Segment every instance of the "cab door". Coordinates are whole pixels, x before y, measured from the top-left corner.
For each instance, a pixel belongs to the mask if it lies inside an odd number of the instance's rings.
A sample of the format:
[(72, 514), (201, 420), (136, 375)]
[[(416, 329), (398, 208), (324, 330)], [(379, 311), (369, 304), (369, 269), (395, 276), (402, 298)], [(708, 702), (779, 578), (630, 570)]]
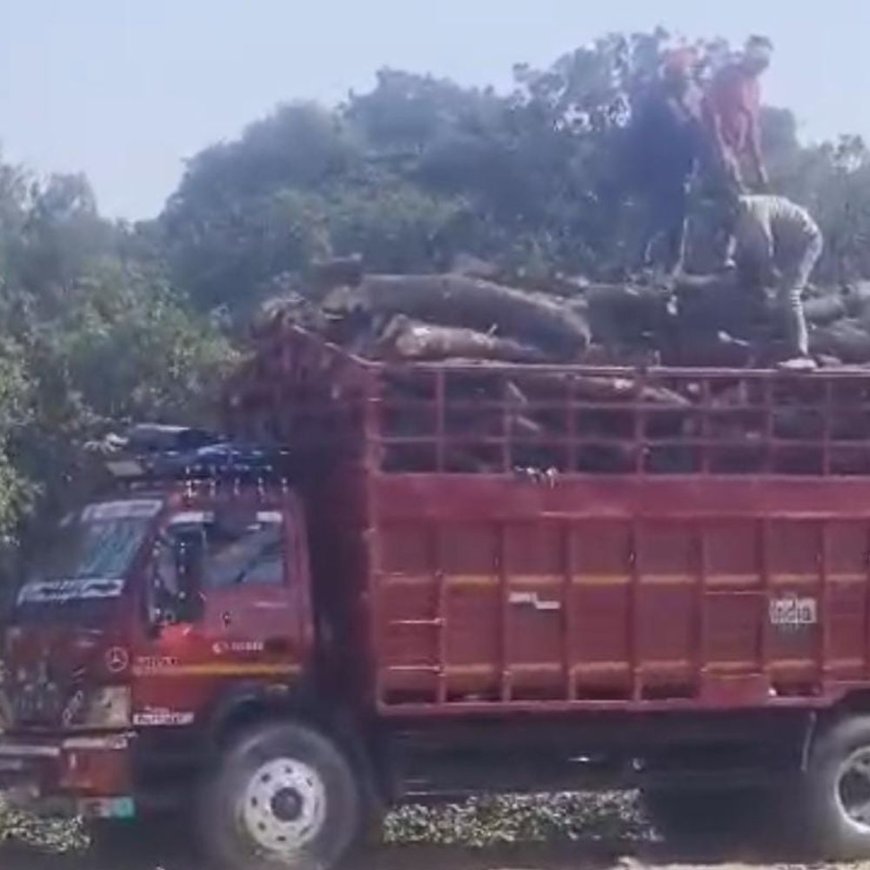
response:
[[(243, 681), (286, 682), (299, 674), (306, 664), (312, 646), (306, 628), (310, 623), (307, 574), (304, 569), (299, 509), (289, 504), (270, 508), (225, 502), (201, 505), (170, 514), (154, 557), (154, 571), (146, 592), (146, 612), (150, 630), (134, 657), (134, 724), (139, 726), (188, 725), (221, 691), (221, 683)], [(173, 606), (183, 598), (178, 542), (200, 539), (200, 601), (195, 609)]]
[(302, 666), (307, 655), (307, 636), (305, 628), (309, 621), (307, 585), (299, 563), (301, 549), (293, 511), (258, 510), (234, 511), (230, 517), (216, 510), (213, 522), (206, 527), (206, 554), (203, 571), (204, 605), (201, 630), (217, 670), (227, 669), (256, 676)]

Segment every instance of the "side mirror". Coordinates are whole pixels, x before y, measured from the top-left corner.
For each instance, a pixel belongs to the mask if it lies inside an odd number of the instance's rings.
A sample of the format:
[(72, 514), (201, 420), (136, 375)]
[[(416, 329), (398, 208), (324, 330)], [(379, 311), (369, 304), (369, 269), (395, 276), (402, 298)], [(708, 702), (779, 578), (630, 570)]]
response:
[(183, 622), (195, 622), (201, 617), (203, 608), (203, 583), (206, 547), (204, 531), (200, 528), (178, 529), (174, 538), (174, 553), (178, 585), (177, 618)]

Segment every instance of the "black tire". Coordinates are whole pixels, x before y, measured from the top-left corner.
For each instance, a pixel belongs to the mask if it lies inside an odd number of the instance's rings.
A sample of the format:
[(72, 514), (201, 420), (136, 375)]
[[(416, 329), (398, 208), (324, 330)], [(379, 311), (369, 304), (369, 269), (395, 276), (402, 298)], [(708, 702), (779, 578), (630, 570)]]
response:
[(327, 870), (338, 864), (358, 838), (364, 817), (360, 790), (353, 771), (345, 756), (330, 739), (299, 723), (270, 724), (246, 732), (225, 751), (215, 775), (205, 784), (200, 801), (200, 832), (205, 850), (223, 866), (235, 870), (267, 868), (286, 870)]
[[(862, 794), (866, 793), (866, 801), (870, 807), (870, 716), (862, 715), (844, 719), (821, 732), (813, 745), (803, 786), (806, 828), (812, 837), (811, 847), (827, 858), (838, 860), (855, 860), (870, 857), (870, 812), (866, 823), (860, 824), (849, 812), (862, 803)], [(867, 775), (856, 775), (854, 767), (863, 761), (867, 766)]]
[(660, 835), (670, 842), (679, 842), (713, 838), (746, 840), (760, 837), (772, 815), (772, 799), (770, 794), (762, 789), (736, 788), (732, 789), (646, 789), (642, 795), (644, 809), (649, 820)]

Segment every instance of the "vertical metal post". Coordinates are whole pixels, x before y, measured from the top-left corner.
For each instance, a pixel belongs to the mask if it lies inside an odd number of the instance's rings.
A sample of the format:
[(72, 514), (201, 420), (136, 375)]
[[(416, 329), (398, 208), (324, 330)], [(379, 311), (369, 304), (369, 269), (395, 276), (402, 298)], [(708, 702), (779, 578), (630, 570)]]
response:
[(634, 414), (635, 470), (636, 474), (641, 475), (645, 474), (646, 463), (645, 446), (646, 442), (645, 435), (646, 412), (642, 401), (643, 389), (646, 384), (646, 372), (639, 372), (635, 382), (635, 394), (633, 398), (632, 407)]
[(567, 394), (566, 398), (567, 420), (566, 432), (569, 440), (568, 451), (568, 472), (574, 474), (578, 469), (578, 442), (576, 396), (576, 382), (573, 375), (569, 375), (567, 381)]
[(831, 445), (833, 402), (833, 382), (830, 377), (825, 379), (825, 391), (823, 433), (823, 453), (822, 472), (825, 477), (830, 476), (831, 472)]
[(864, 653), (864, 679), (870, 679), (870, 523), (868, 523), (866, 530), (864, 559), (865, 567), (864, 598), (865, 598), (864, 629), (865, 646)]
[(499, 574), (500, 616), (501, 629), (500, 646), (500, 700), (506, 703), (510, 701), (512, 697), (511, 645), (510, 614), (510, 585), (507, 561), (507, 527), (503, 521), (499, 521), (498, 532), (498, 540), (497, 567)]
[(446, 412), (446, 402), (445, 371), (443, 367), (439, 367), (436, 372), (436, 382), (435, 386), (436, 398), (436, 418), (435, 425), (436, 447), (435, 451), (436, 463), (436, 471), (445, 472), (445, 466)]
[(711, 443), (712, 435), (710, 423), (711, 403), (711, 394), (709, 377), (705, 376), (702, 381), (701, 426), (701, 437), (702, 441), (701, 452), (701, 473), (705, 475), (709, 474), (710, 470), (710, 455), (712, 451), (712, 445)]
[(433, 540), (432, 555), (434, 560), (433, 565), (433, 578), (436, 584), (436, 622), (437, 642), (436, 646), (437, 662), (437, 692), (436, 699), (439, 706), (446, 705), (448, 697), (448, 672), (449, 668), (447, 635), (448, 627), (448, 609), (447, 580), (444, 568), (443, 530), (440, 521), (433, 530)]
[(643, 690), (639, 659), (640, 615), (639, 601), (641, 576), (638, 548), (639, 542), (639, 530), (637, 518), (632, 518), (630, 527), (629, 558), (631, 576), (627, 613), (628, 625), (628, 650), (631, 681), (631, 699), (639, 702), (642, 698)]
[(757, 520), (757, 550), (762, 586), (762, 592), (760, 597), (761, 609), (759, 616), (761, 623), (759, 635), (759, 662), (762, 673), (765, 677), (770, 678), (771, 642), (771, 621), (769, 615), (772, 598), (772, 579), (770, 571), (770, 549), (771, 545), (770, 522), (766, 516)]
[(707, 646), (708, 630), (707, 607), (707, 591), (709, 568), (709, 553), (707, 529), (704, 520), (700, 520), (697, 525), (697, 576), (695, 609), (696, 607), (696, 652), (697, 656), (696, 679), (696, 687), (699, 694), (702, 692), (707, 665)]
[(573, 526), (571, 520), (566, 520), (562, 526), (562, 561), (563, 565), (562, 602), (562, 618), (561, 622), (563, 670), (567, 701), (575, 701), (577, 696), (573, 657), (573, 644), (575, 627), (574, 610), (574, 576), (575, 572), (573, 538)]
[(830, 611), (829, 605), (830, 589), (829, 577), (830, 571), (830, 544), (829, 523), (825, 520), (819, 520), (818, 551), (818, 561), (820, 592), (819, 598), (820, 610), (817, 623), (819, 632), (818, 642), (820, 690), (824, 686), (828, 673), (830, 657), (829, 652), (829, 626), (828, 622)]
[(501, 384), (500, 397), (502, 420), (502, 468), (504, 473), (509, 474), (513, 469), (513, 459), (511, 423), (509, 409), (509, 402), (507, 398), (507, 379), (501, 374)]
[(365, 588), (360, 607), (367, 612), (368, 636), (371, 659), (366, 665), (372, 675), (376, 705), (384, 704), (386, 700), (382, 668), (384, 659), (380, 621), (381, 599), (383, 595), (384, 571), (379, 511), (376, 494), (377, 488), (371, 478), (382, 469), (385, 446), (382, 439), (382, 428), (379, 424), (383, 380), (377, 369), (366, 369), (360, 398), (363, 402), (362, 417), (365, 447), (359, 472), (363, 479), (360, 483), (365, 487), (364, 516), (360, 532), (363, 540), (362, 553), (367, 553), (368, 569), (365, 573)]
[(367, 371), (365, 379), (363, 418), (364, 442), (366, 446), (363, 458), (364, 466), (367, 472), (380, 471), (383, 461), (385, 450), (383, 431), (383, 381), (376, 370)]

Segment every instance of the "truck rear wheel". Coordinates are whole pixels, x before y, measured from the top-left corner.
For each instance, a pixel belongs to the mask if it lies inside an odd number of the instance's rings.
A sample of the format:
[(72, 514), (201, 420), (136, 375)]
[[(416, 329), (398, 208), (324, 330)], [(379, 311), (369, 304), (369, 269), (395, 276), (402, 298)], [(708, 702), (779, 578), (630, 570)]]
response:
[(201, 802), (201, 830), (207, 851), (223, 865), (236, 870), (255, 868), (280, 868), (284, 870), (326, 870), (340, 861), (358, 836), (362, 817), (360, 791), (350, 764), (332, 741), (302, 724), (286, 723), (265, 726), (248, 732), (225, 753), (216, 776), (206, 785)]
[(842, 860), (853, 860), (870, 857), (870, 716), (855, 716), (841, 721), (822, 733), (816, 741), (811, 752), (805, 782), (806, 820), (814, 837), (813, 847), (820, 847), (825, 857)]

